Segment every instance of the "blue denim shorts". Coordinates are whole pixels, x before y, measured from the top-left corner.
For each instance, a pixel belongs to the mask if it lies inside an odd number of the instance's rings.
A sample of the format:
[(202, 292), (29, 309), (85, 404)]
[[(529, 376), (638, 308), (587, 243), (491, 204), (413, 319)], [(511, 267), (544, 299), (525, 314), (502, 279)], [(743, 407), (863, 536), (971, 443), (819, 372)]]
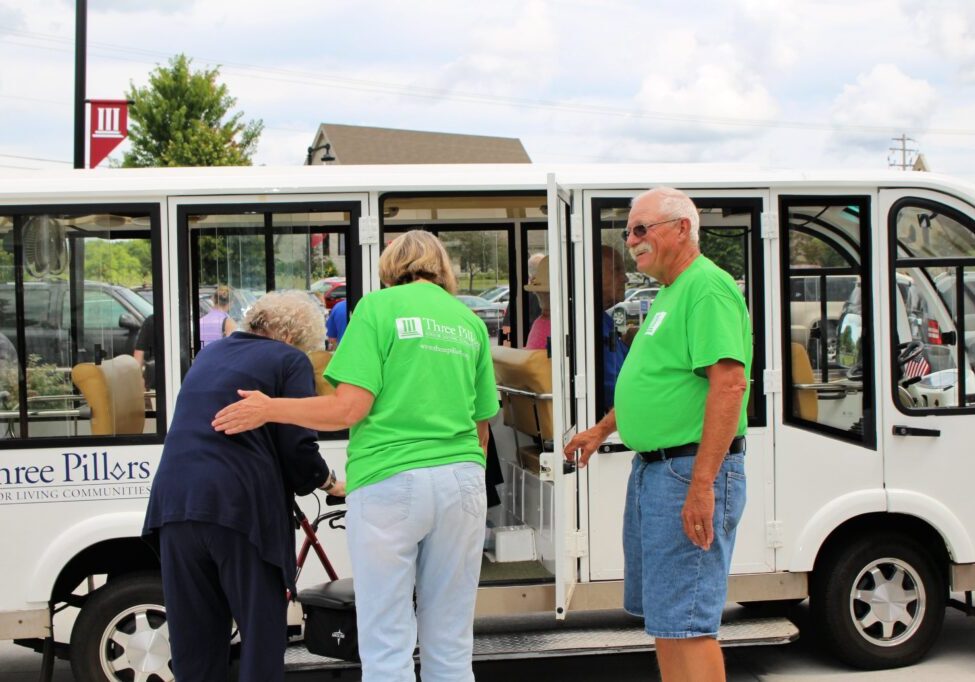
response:
[(624, 607), (627, 612), (644, 618), (647, 633), (657, 638), (678, 639), (717, 635), (727, 594), (727, 582), (736, 532), (745, 504), (744, 453), (726, 455), (715, 481), (714, 541), (707, 551), (694, 546), (683, 531), (681, 513), (690, 483), (694, 457), (682, 457), (647, 464), (637, 454), (634, 458), (627, 489), (623, 533), (624, 557)]

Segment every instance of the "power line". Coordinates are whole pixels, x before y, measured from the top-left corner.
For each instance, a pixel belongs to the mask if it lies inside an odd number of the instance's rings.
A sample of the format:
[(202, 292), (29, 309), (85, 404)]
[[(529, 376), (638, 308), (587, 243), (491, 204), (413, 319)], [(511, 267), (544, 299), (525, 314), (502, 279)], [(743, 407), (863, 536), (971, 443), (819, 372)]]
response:
[[(759, 128), (782, 128), (802, 130), (818, 130), (834, 132), (889, 133), (897, 131), (898, 127), (890, 125), (859, 125), (797, 121), (675, 114), (628, 109), (603, 105), (592, 105), (457, 91), (451, 89), (335, 76), (325, 76), (315, 73), (218, 60), (195, 58), (193, 60), (212, 67), (218, 66), (225, 71), (239, 76), (307, 86), (383, 93), (418, 99), (440, 100), (546, 110), (590, 116), (599, 115), (697, 125), (736, 126)], [(172, 55), (160, 52), (105, 43), (90, 42), (89, 46), (116, 52), (167, 58)], [(72, 39), (50, 34), (4, 29), (8, 33), (32, 39), (69, 44)], [(928, 128), (922, 130), (926, 135), (975, 136), (975, 129)], [(63, 51), (71, 49), (16, 43), (22, 46)], [(138, 61), (112, 55), (97, 55), (105, 58), (126, 61)]]
[(24, 160), (38, 161), (56, 163), (72, 164), (70, 161), (54, 159), (41, 158), (37, 157), (8, 154), (0, 152), (0, 157), (10, 158)]

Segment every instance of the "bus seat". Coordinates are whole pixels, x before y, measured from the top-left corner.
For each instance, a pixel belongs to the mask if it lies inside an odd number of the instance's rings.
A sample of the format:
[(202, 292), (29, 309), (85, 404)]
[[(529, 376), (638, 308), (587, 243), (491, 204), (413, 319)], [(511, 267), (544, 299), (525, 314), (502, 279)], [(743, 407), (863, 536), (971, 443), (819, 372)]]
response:
[(332, 353), (325, 350), (316, 350), (308, 353), (309, 359), (311, 360), (313, 369), (316, 394), (320, 396), (325, 395), (330, 395), (335, 393), (335, 388), (329, 381), (324, 378), (323, 374), (332, 357)]
[(72, 381), (82, 393), (91, 411), (91, 431), (93, 435), (143, 434), (145, 423), (145, 392), (141, 368), (137, 360), (130, 355), (120, 355), (97, 365), (90, 363), (81, 363), (74, 366), (71, 371)]
[[(526, 350), (493, 345), (491, 351), (497, 383), (502, 396), (503, 421), (506, 425), (544, 441), (551, 441), (553, 437), (553, 423), (551, 361), (545, 350)], [(535, 396), (518, 395), (506, 392), (505, 388), (531, 393)]]
[(800, 344), (804, 347), (808, 347), (808, 344), (810, 336), (810, 329), (802, 325), (795, 325), (791, 325), (790, 334), (792, 342)]
[[(816, 380), (807, 351), (801, 344), (792, 341), (791, 345), (792, 365), (792, 384), (814, 384)], [(795, 389), (794, 394), (794, 416), (807, 421), (818, 422), (818, 397), (815, 389)]]

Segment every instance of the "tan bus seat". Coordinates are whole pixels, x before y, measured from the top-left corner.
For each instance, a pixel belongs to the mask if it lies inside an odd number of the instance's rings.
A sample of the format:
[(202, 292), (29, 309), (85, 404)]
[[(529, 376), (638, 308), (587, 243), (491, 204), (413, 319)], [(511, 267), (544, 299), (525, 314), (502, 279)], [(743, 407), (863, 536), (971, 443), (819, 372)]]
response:
[(129, 355), (120, 355), (99, 365), (92, 363), (80, 363), (72, 368), (71, 379), (82, 393), (91, 411), (91, 430), (93, 435), (134, 434), (143, 434), (145, 423), (145, 413), (144, 386), (141, 368), (137, 360)]
[[(816, 380), (807, 351), (803, 346), (793, 341), (791, 345), (792, 367), (792, 384), (814, 384)], [(818, 422), (818, 397), (815, 389), (795, 389), (794, 394), (794, 416), (807, 421)]]
[(307, 353), (312, 363), (314, 376), (316, 394), (320, 396), (334, 394), (335, 390), (334, 386), (324, 378), (323, 374), (332, 357), (332, 353), (325, 350), (317, 350)]
[[(548, 441), (553, 439), (553, 426), (551, 362), (545, 350), (528, 350), (494, 346), (491, 350), (496, 380), (502, 395), (502, 404), (504, 423), (526, 434)], [(505, 388), (531, 393), (535, 397), (505, 392)]]

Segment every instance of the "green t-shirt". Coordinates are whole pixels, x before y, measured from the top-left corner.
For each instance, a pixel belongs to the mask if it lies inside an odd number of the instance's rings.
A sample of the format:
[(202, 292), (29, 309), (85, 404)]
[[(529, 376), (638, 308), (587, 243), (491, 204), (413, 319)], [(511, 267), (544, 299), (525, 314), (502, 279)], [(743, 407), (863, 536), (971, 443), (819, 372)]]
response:
[[(745, 302), (733, 278), (704, 256), (700, 256), (669, 286), (663, 287), (655, 298), (622, 366), (616, 387), (615, 404), (618, 431), (623, 443), (637, 452), (701, 442), (708, 383), (705, 369), (722, 359), (732, 359), (743, 363), (746, 378), (750, 377), (753, 347), (750, 320)], [(745, 392), (736, 435), (742, 435), (746, 432), (748, 391)]]
[(498, 398), (490, 352), (488, 332), (483, 322), (461, 302), (436, 284), (419, 282), (382, 289), (365, 296), (357, 305), (339, 347), (325, 370), (325, 378), (335, 385), (346, 382), (370, 391), (376, 397), (369, 415), (351, 428), (346, 469), (348, 492), (407, 470), (463, 462), (484, 463), (484, 455), (478, 441), (475, 422), (492, 418), (498, 410)]

